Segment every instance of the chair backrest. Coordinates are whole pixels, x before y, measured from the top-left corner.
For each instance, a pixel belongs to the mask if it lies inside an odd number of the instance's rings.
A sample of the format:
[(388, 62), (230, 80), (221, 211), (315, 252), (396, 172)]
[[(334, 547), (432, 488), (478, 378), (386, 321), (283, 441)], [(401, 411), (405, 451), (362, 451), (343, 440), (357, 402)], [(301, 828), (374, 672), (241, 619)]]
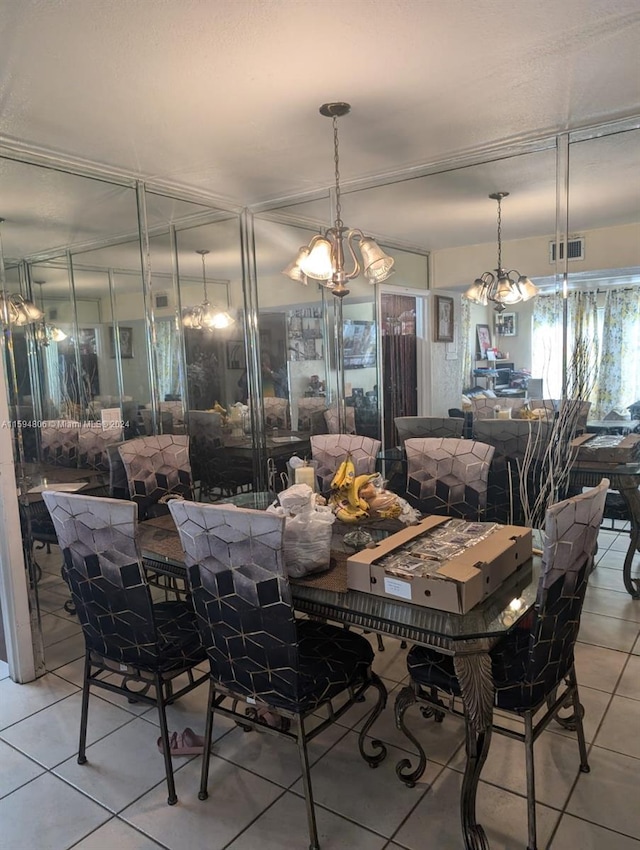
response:
[[(168, 410), (164, 410), (160, 409), (159, 413), (160, 425), (162, 434), (172, 434), (173, 430), (173, 414)], [(141, 413), (143, 424), (146, 435), (153, 435), (154, 430), (153, 427), (152, 410), (145, 408), (140, 411)]]
[(119, 452), (119, 443), (106, 446), (107, 459), (109, 470), (109, 496), (114, 499), (124, 499), (129, 500), (130, 493), (126, 470)]
[(92, 425), (85, 425), (78, 429), (78, 442), (79, 466), (104, 471), (109, 470), (109, 462), (107, 452), (107, 448), (122, 441), (122, 428), (103, 428), (101, 423), (96, 423)]
[[(336, 407), (331, 407), (324, 411), (324, 417), (328, 434), (340, 434), (339, 426), (338, 411)], [(345, 425), (347, 434), (355, 434), (356, 430), (355, 415), (355, 408), (346, 405), (345, 410)]]
[(587, 421), (591, 406), (590, 402), (579, 400), (581, 399), (563, 399), (560, 404), (560, 418), (565, 417), (572, 422), (575, 432), (580, 433), (586, 431), (587, 425)]
[(547, 418), (553, 418), (559, 406), (559, 401), (554, 399), (530, 398), (527, 402), (528, 407), (532, 410), (538, 410), (542, 409), (546, 412)]
[(444, 437), (461, 438), (463, 433), (464, 419), (450, 417), (418, 416), (407, 416), (403, 417), (396, 417), (394, 421), (397, 431), (400, 444), (404, 445), (406, 439), (421, 437)]
[(64, 560), (63, 575), (68, 584), (88, 649), (104, 657), (124, 663), (139, 663), (141, 658), (153, 668), (158, 656), (157, 639), (151, 596), (136, 544), (136, 508), (132, 502), (45, 490), (43, 497), (52, 518)]
[[(564, 678), (573, 663), (573, 651), (579, 628), (580, 616), (589, 574), (593, 563), (609, 480), (604, 478), (599, 485), (587, 492), (555, 504), (547, 510), (545, 521), (545, 537), (535, 616), (529, 636), (529, 647), (524, 674), (520, 673), (517, 685), (513, 685), (513, 702), (522, 701), (523, 690), (528, 704), (537, 704)], [(509, 699), (508, 686), (501, 695), (502, 706)]]
[(424, 512), (473, 519), (481, 519), (486, 509), (488, 477), (490, 465), (495, 451), (494, 447), (474, 440), (462, 440), (454, 438), (414, 438), (406, 440), (405, 445), (407, 460), (407, 493)]
[(161, 436), (141, 437), (127, 441), (119, 446), (119, 452), (126, 471), (131, 500), (137, 503), (141, 514), (149, 507), (168, 494), (180, 495), (188, 499), (193, 499), (193, 491), (191, 469), (189, 457), (189, 438), (185, 435), (159, 435)]
[(314, 435), (310, 437), (312, 459), (318, 463), (317, 470), (318, 488), (321, 493), (327, 493), (330, 489), (331, 479), (340, 464), (350, 453), (357, 475), (376, 472), (376, 459), (381, 447), (381, 441), (366, 436), (343, 434), (327, 434), (325, 435)]
[(298, 660), (297, 639), (290, 589), (284, 565), (283, 548), (284, 518), (262, 511), (199, 503), (171, 502), (169, 506), (179, 532), (184, 551), (189, 585), (203, 644), (209, 657), (213, 679), (233, 693), (277, 703), (279, 694), (294, 701), (297, 697), (297, 680)]
[(494, 398), (471, 398), (471, 410), (473, 419), (490, 419), (495, 418), (495, 409), (504, 410), (510, 410), (512, 417), (518, 418), (520, 410), (526, 402), (524, 398), (505, 398), (498, 397)]
[(265, 424), (267, 428), (274, 428), (289, 429), (289, 404), (287, 399), (276, 397), (266, 397), (263, 399), (265, 419)]
[(529, 447), (534, 451), (536, 457), (542, 454), (547, 447), (551, 433), (552, 423), (545, 420), (532, 419), (498, 420), (473, 420), (473, 438), (481, 442), (495, 446), (494, 465), (498, 458), (508, 458), (522, 461)]
[(181, 427), (185, 425), (183, 405), (181, 401), (164, 401), (159, 403), (159, 408), (162, 413), (170, 412), (172, 419), (172, 425), (175, 427)]
[(193, 444), (191, 448), (194, 450), (196, 444), (199, 449), (205, 449), (219, 448), (222, 444), (222, 418), (221, 414), (214, 411), (189, 410), (189, 435)]
[(80, 422), (73, 420), (50, 420), (42, 424), (41, 433), (41, 444), (44, 463), (55, 464), (70, 467), (77, 466)]
[(327, 402), (325, 397), (310, 397), (308, 398), (300, 398), (297, 403), (298, 417), (298, 431), (312, 431), (312, 418), (314, 414), (322, 414), (327, 407)]

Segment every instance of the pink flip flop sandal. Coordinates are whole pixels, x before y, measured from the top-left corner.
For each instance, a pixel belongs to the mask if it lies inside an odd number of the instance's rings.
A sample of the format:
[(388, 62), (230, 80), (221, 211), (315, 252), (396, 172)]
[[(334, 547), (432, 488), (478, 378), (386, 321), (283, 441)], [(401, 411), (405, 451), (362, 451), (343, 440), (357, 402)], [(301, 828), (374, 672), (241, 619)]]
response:
[[(170, 752), (172, 756), (191, 755), (195, 755), (202, 754), (204, 750), (204, 738), (195, 734), (188, 726), (182, 733), (174, 732), (169, 735)], [(164, 753), (162, 738), (160, 736), (157, 740), (158, 751)]]

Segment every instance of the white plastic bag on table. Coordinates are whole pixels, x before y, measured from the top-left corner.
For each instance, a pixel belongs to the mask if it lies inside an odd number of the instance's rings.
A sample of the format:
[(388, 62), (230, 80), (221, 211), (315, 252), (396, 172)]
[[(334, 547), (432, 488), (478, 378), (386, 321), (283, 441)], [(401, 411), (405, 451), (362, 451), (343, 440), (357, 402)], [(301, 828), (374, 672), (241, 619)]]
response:
[(285, 522), (284, 541), (284, 556), (286, 569), (289, 577), (298, 578), (314, 573), (329, 569), (332, 528), (335, 518), (334, 514), (328, 508), (320, 508), (315, 510), (299, 514), (293, 517), (287, 517)]

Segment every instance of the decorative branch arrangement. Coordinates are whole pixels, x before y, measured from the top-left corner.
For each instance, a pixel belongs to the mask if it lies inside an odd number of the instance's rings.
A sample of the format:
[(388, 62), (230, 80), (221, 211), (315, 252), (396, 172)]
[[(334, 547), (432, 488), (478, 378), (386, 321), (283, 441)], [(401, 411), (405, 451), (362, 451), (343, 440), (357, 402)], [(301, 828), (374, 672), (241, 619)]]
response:
[(542, 529), (547, 508), (566, 497), (572, 468), (577, 452), (571, 445), (586, 403), (595, 384), (595, 369), (590, 351), (592, 344), (581, 336), (576, 339), (568, 367), (566, 392), (549, 430), (532, 427), (531, 438), (520, 467), (520, 495), (526, 526)]

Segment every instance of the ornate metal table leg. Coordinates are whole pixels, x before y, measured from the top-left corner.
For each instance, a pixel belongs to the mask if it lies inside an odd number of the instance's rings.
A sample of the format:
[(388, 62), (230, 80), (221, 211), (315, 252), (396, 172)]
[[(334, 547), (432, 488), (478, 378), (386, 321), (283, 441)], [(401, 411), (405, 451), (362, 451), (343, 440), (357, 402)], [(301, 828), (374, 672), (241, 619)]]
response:
[(635, 599), (640, 599), (640, 578), (632, 578), (631, 571), (634, 556), (636, 551), (640, 551), (640, 489), (635, 478), (631, 476), (612, 476), (612, 485), (618, 489), (625, 502), (629, 511), (631, 524), (630, 543), (623, 566), (623, 579), (626, 590)]
[(461, 793), (461, 817), (464, 841), (466, 850), (489, 850), (489, 844), (484, 829), (476, 822), (476, 794), (481, 771), (487, 756), (491, 737), (494, 688), (491, 666), (491, 661), (488, 651), (490, 647), (487, 641), (477, 641), (478, 651), (473, 653), (468, 643), (463, 654), (456, 654), (453, 660), (456, 673), (460, 686), (465, 712), (466, 742), (466, 754), (467, 758)]

